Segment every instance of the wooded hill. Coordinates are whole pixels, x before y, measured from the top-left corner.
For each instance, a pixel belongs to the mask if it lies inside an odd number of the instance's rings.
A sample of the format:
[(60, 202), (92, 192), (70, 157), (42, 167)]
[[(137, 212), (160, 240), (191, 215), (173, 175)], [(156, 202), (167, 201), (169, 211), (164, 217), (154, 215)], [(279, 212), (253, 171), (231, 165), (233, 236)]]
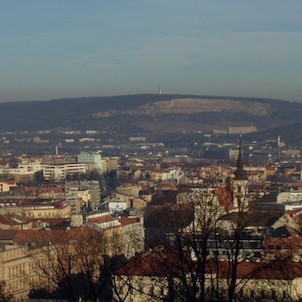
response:
[(91, 97), (60, 99), (45, 101), (32, 101), (0, 103), (0, 128), (5, 131), (49, 129), (63, 128), (70, 129), (113, 129), (124, 132), (130, 131), (147, 132), (192, 132), (225, 129), (229, 126), (254, 126), (258, 129), (266, 131), (273, 128), (281, 129), (302, 122), (302, 103), (291, 102), (279, 100), (254, 98), (228, 97), (181, 95), (136, 94), (138, 95), (130, 95), (107, 97)]

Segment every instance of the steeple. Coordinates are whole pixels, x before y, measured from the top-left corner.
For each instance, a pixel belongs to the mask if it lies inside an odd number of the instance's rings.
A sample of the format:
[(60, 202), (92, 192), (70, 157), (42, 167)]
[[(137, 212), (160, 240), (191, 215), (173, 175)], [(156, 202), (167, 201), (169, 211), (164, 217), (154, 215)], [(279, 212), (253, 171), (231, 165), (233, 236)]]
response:
[(235, 177), (234, 179), (237, 180), (246, 180), (248, 179), (246, 171), (244, 170), (243, 163), (242, 147), (242, 143), (240, 138), (239, 147), (239, 153), (237, 161), (237, 168), (234, 173)]

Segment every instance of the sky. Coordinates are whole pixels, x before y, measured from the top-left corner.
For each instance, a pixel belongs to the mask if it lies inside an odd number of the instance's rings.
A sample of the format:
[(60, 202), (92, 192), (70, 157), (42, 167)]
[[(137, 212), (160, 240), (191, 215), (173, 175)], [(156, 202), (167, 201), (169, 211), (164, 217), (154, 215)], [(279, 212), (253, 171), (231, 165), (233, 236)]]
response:
[(235, 0), (87, 0), (2, 0), (0, 4), (0, 102), (24, 100), (46, 100), (65, 97), (104, 96), (143, 93), (158, 93), (159, 85), (164, 93), (231, 96), (264, 97), (282, 99), (302, 102), (302, 20), (301, 16), (302, 0), (255, 0), (251, 1)]

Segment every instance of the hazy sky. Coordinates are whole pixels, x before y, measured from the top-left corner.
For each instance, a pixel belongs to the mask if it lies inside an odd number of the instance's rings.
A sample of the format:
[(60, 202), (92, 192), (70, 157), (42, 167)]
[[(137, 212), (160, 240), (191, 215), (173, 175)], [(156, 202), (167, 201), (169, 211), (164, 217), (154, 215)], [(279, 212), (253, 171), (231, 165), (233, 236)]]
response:
[(157, 93), (160, 84), (164, 93), (249, 96), (278, 98), (290, 100), (302, 101), (302, 0), (255, 0), (251, 1), (235, 0), (100, 0), (7, 0), (0, 2), (0, 101), (40, 99), (50, 99), (62, 97), (146, 93)]

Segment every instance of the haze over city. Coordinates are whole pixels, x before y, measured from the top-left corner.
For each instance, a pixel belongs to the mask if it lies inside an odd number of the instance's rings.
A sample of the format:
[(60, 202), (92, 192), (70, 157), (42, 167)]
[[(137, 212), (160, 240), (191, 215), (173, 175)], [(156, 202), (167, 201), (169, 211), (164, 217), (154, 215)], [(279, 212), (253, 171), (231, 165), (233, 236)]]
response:
[(45, 100), (64, 97), (99, 96), (139, 93), (157, 93), (160, 85), (164, 93), (211, 95), (262, 97), (301, 101), (302, 97), (300, 88), (302, 41), (301, 37), (302, 21), (300, 14), (302, 6), (302, 1), (257, 0), (253, 1), (178, 1), (154, 1), (64, 1), (53, 0), (51, 1), (5, 1), (1, 2), (0, 21), (0, 62), (2, 78), (0, 85), (0, 102), (23, 100)]

